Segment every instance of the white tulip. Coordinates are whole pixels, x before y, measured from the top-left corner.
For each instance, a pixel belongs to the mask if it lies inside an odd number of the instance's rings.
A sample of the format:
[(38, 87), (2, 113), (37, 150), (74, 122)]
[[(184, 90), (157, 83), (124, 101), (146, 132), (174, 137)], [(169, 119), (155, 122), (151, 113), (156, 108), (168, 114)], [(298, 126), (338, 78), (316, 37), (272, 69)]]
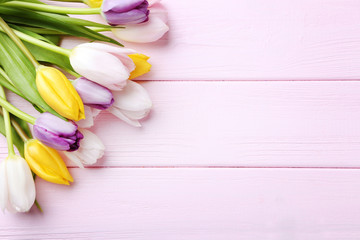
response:
[(167, 14), (166, 10), (162, 8), (159, 4), (157, 4), (149, 8), (150, 11), (149, 16), (149, 20), (146, 22), (138, 24), (130, 24), (125, 26), (125, 28), (116, 28), (112, 29), (112, 31), (116, 37), (124, 41), (131, 42), (140, 43), (144, 43), (153, 42), (159, 40), (169, 29), (168, 25), (166, 24), (167, 20)]
[(129, 124), (136, 127), (140, 127), (141, 125), (138, 120), (142, 119), (148, 115), (152, 106), (152, 102), (146, 90), (139, 84), (130, 80), (128, 80), (126, 87), (121, 91), (113, 91), (114, 102), (112, 106), (106, 110)]
[(26, 161), (22, 157), (15, 155), (8, 157), (0, 163), (0, 206), (4, 213), (5, 209), (11, 212), (28, 212), (34, 203), (36, 194), (35, 188), (35, 184), (33, 179), (31, 171)]
[(126, 81), (129, 77), (131, 72), (135, 69), (135, 64), (127, 55), (137, 53), (134, 50), (120, 47), (113, 46), (101, 43), (84, 43), (75, 47), (72, 51), (70, 57), (70, 62), (75, 71), (88, 79), (93, 81), (106, 87), (113, 90), (121, 90), (126, 85)]
[(80, 129), (79, 131), (83, 134), (84, 138), (82, 140), (79, 148), (77, 151), (69, 152), (65, 151), (61, 153), (67, 158), (74, 162), (79, 167), (83, 168), (83, 164), (88, 165), (92, 165), (96, 163), (98, 159), (99, 159), (104, 155), (105, 147), (101, 140), (93, 133), (91, 131), (84, 129)]

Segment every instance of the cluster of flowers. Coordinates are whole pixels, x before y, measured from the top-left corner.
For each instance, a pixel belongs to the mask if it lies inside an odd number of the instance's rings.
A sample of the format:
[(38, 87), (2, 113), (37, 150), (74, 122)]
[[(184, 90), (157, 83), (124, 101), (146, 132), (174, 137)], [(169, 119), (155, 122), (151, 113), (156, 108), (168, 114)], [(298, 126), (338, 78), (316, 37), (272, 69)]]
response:
[[(34, 179), (37, 176), (52, 183), (69, 185), (73, 180), (63, 160), (67, 158), (80, 167), (93, 164), (103, 156), (105, 147), (97, 136), (86, 128), (93, 126), (96, 115), (105, 110), (131, 125), (137, 127), (141, 126), (139, 121), (147, 116), (152, 106), (151, 100), (146, 90), (139, 84), (131, 80), (150, 71), (151, 66), (147, 61), (149, 57), (127, 48), (115, 40), (99, 33), (103, 31), (112, 31), (117, 38), (131, 42), (151, 42), (160, 39), (169, 29), (166, 23), (166, 10), (158, 3), (150, 3), (146, 0), (83, 0), (89, 7), (84, 8), (62, 7), (51, 4), (45, 4), (36, 0), (25, 1), (4, 1), (0, 3), (0, 57), (0, 77), (0, 104), (2, 108), (0, 119), (0, 132), (7, 137), (9, 156), (0, 163), (0, 206), (3, 211), (18, 212), (27, 212), (36, 202), (36, 195)], [(7, 88), (31, 103), (41, 114), (36, 118), (17, 108), (7, 101), (3, 88)], [(57, 45), (58, 38), (64, 35), (78, 36), (109, 43), (94, 42), (83, 43), (70, 50)], [(70, 17), (66, 14), (101, 14), (107, 22), (107, 25)], [(63, 71), (67, 72), (74, 77), (67, 78)], [(31, 132), (28, 123), (33, 126)], [(19, 153), (14, 152), (15, 145)]]

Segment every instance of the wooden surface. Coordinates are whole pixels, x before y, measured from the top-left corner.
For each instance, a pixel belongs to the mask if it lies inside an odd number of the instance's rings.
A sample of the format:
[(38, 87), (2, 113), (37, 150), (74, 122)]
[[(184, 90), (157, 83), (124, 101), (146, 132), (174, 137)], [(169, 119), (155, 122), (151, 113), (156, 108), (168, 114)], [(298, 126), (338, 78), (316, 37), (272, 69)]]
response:
[[(359, 239), (360, 233), (360, 83), (357, 79), (360, 75), (360, 2), (355, 0), (301, 0), (296, 2), (283, 0), (234, 0), (221, 4), (201, 1), (163, 1), (169, 11), (171, 32), (158, 43), (142, 45), (126, 44), (152, 57), (153, 72), (143, 77), (141, 83), (149, 92), (154, 102), (154, 109), (141, 129), (131, 127), (121, 122), (108, 113), (101, 113), (93, 130), (104, 142), (108, 151), (95, 167), (80, 169), (68, 164), (76, 182), (71, 187), (54, 185), (37, 179), (38, 199), (44, 210), (41, 214), (34, 208), (29, 214), (5, 215), (0, 218), (0, 239), (158, 239), (222, 240), (255, 239), (288, 240)], [(5, 141), (1, 139), (0, 157), (6, 157)], [(11, 96), (16, 105), (25, 108), (29, 105)], [(74, 39), (68, 39), (63, 44), (69, 47), (75, 44)]]

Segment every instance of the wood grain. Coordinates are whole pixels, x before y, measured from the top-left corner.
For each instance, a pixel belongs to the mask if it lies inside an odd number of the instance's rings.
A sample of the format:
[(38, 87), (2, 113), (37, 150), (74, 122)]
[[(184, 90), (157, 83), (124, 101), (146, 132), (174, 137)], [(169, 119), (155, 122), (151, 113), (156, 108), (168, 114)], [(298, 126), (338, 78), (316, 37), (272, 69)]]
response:
[[(344, 82), (313, 82), (309, 81), (293, 82), (272, 82), (142, 82), (143, 86), (148, 90), (154, 102), (153, 110), (148, 119), (144, 120), (142, 129), (129, 126), (107, 113), (100, 115), (96, 121), (95, 128), (91, 129), (104, 141), (107, 148), (105, 156), (97, 166), (208, 166), (307, 167), (360, 167), (358, 156), (360, 156), (360, 113), (360, 81)], [(24, 109), (31, 109), (28, 104), (11, 95), (12, 102)], [(4, 158), (7, 152), (5, 140), (2, 139), (0, 156)]]
[[(149, 80), (271, 80), (338, 79), (360, 79), (360, 57), (358, 53), (360, 49), (360, 16), (358, 12), (360, 1), (356, 0), (302, 0), (298, 1), (278, 0), (267, 1), (261, 0), (231, 0), (221, 4), (203, 1), (163, 1), (163, 5), (169, 10), (169, 18), (170, 32), (162, 39), (156, 43), (146, 44), (134, 44), (124, 43), (128, 47), (133, 48), (150, 56), (153, 64), (153, 71), (140, 79)], [(72, 39), (64, 44), (69, 47), (75, 43)], [(92, 17), (91, 19), (101, 21), (101, 17)]]
[(28, 215), (15, 215), (7, 214), (0, 221), (0, 239), (112, 239), (142, 240), (149, 239), (193, 239), (226, 240), (291, 239), (344, 240), (357, 239), (360, 234), (360, 209), (359, 202), (360, 170), (251, 169), (126, 169), (102, 168), (98, 169), (70, 169), (77, 183), (69, 187), (56, 185), (37, 180), (38, 198), (45, 212), (41, 214), (35, 209)]

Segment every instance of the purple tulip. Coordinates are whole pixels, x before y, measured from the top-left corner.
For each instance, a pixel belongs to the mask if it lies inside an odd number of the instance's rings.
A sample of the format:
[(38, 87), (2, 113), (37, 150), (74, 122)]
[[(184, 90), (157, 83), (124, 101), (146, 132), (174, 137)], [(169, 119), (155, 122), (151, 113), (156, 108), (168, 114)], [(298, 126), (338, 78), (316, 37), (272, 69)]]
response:
[(89, 106), (92, 107), (103, 110), (106, 109), (112, 105), (114, 101), (113, 95), (111, 91), (107, 88), (101, 85), (96, 83), (89, 80), (84, 77), (80, 77), (73, 82), (73, 84), (76, 90), (80, 96), (84, 104)]
[(149, 13), (147, 0), (104, 0), (102, 7), (102, 11), (103, 15), (107, 22), (111, 25), (118, 25), (133, 24), (142, 23), (148, 21), (148, 17)]
[(80, 147), (79, 143), (83, 136), (78, 130), (77, 126), (74, 122), (70, 121), (66, 121), (51, 114), (47, 112), (40, 115), (37, 119), (33, 128), (33, 133), (36, 138), (48, 146), (58, 150), (65, 151), (75, 151)]

